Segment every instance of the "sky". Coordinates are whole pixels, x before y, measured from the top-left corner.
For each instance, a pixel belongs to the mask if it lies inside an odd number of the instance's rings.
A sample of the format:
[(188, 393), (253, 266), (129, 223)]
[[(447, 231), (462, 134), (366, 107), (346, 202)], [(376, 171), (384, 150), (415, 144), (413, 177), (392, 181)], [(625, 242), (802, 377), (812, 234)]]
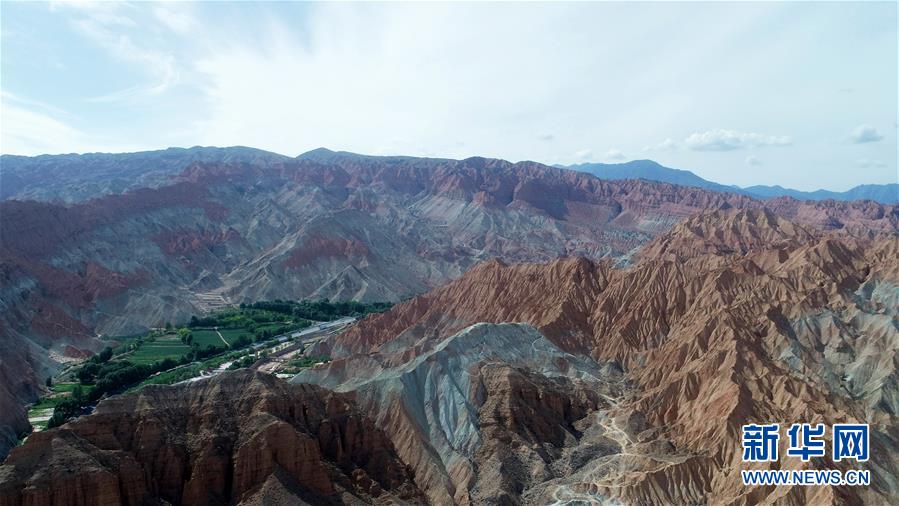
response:
[(0, 9), (0, 153), (21, 155), (132, 151), (201, 145), (245, 145), (293, 156), (318, 147), (362, 153), (461, 158), (481, 156), (559, 164), (652, 159), (726, 185), (776, 184), (802, 190), (827, 189), (841, 191), (859, 184), (897, 182), (897, 3), (773, 3), (483, 3), (471, 4), (231, 2), (172, 3), (2, 2)]

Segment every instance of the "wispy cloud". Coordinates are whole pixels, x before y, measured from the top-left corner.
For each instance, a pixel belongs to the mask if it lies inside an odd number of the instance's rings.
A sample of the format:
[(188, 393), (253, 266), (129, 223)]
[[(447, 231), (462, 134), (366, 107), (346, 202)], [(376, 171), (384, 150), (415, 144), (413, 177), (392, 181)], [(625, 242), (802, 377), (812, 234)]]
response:
[(626, 159), (626, 157), (621, 150), (615, 148), (611, 148), (604, 154), (603, 158), (608, 161), (614, 161), (612, 162), (622, 161)]
[[(171, 51), (162, 50), (136, 42), (131, 34), (140, 26), (136, 18), (145, 23), (146, 19), (133, 5), (115, 2), (62, 2), (53, 4), (53, 9), (67, 9), (72, 17), (71, 24), (76, 31), (96, 45), (102, 48), (118, 60), (132, 65), (149, 77), (149, 82), (143, 82), (127, 88), (88, 98), (90, 102), (115, 102), (147, 96), (161, 95), (179, 82), (179, 76), (175, 56)], [(189, 29), (191, 22), (189, 17), (166, 7), (158, 7), (153, 10), (157, 21), (174, 30)]]
[(754, 156), (749, 156), (744, 160), (744, 164), (748, 167), (755, 167), (763, 165), (763, 163), (761, 160)]
[(642, 150), (646, 152), (661, 151), (669, 151), (673, 150), (678, 149), (678, 143), (671, 138), (667, 138), (659, 143), (653, 146), (645, 146)]
[(179, 3), (177, 4), (166, 4), (158, 6), (153, 9), (154, 16), (157, 20), (170, 29), (175, 32), (185, 34), (196, 28), (196, 22), (190, 12), (183, 7), (190, 5), (186, 3)]
[(593, 149), (583, 149), (574, 153), (574, 157), (573, 157), (576, 162), (591, 162), (594, 158)]
[(116, 145), (90, 135), (71, 125), (72, 116), (65, 111), (50, 105), (3, 91), (0, 95), (0, 116), (3, 120), (0, 124), (0, 151), (4, 154), (36, 155), (46, 153), (63, 153), (97, 151), (118, 151), (132, 149), (132, 146)]
[(786, 136), (775, 136), (756, 133), (747, 133), (730, 130), (719, 129), (698, 133), (694, 133), (685, 139), (684, 143), (689, 149), (697, 151), (729, 151), (741, 149), (773, 146), (780, 147), (792, 145), (791, 137)]
[(849, 138), (850, 142), (857, 144), (876, 142), (882, 140), (883, 136), (873, 126), (866, 124), (862, 124), (857, 127), (850, 133)]
[(756, 133), (747, 133), (722, 129), (693, 133), (682, 141), (678, 142), (671, 138), (667, 138), (655, 145), (648, 145), (643, 147), (643, 152), (661, 152), (678, 150), (684, 148), (695, 151), (729, 151), (770, 146), (787, 146), (792, 145), (792, 139), (787, 136), (775, 136)]
[(14, 103), (33, 108), (39, 109), (52, 114), (57, 115), (69, 116), (69, 113), (57, 107), (40, 101), (22, 97), (4, 90), (0, 90), (0, 99), (4, 103)]
[(860, 168), (884, 168), (888, 166), (884, 161), (862, 158), (856, 161), (856, 166)]

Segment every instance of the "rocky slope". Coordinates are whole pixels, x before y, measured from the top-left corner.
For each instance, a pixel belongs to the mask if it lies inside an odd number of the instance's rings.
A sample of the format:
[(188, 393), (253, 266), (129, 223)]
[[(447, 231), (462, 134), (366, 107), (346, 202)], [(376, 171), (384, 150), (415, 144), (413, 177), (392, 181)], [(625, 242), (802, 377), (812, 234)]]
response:
[(336, 394), (308, 385), (291, 386), (271, 376), (244, 370), (186, 386), (147, 388), (137, 394), (117, 397), (100, 403), (95, 413), (56, 430), (34, 434), (24, 446), (14, 449), (6, 465), (0, 466), (0, 505), (144, 504), (148, 503), (187, 504), (270, 504), (278, 498), (289, 504), (323, 504), (421, 502), (423, 497), (413, 484), (407, 467), (399, 460), (391, 443), (354, 404), (352, 397)]
[[(417, 478), (418, 485), (436, 502), (448, 487), (455, 502), (542, 504), (565, 500), (620, 501), (629, 504), (754, 504), (768, 501), (783, 504), (886, 504), (899, 499), (897, 447), (897, 370), (899, 343), (899, 241), (895, 236), (871, 240), (841, 237), (798, 226), (765, 211), (732, 211), (700, 216), (679, 225), (644, 248), (634, 266), (616, 270), (608, 263), (574, 259), (534, 265), (483, 264), (449, 285), (369, 318), (334, 341), (330, 349), (338, 360), (296, 378), (382, 400), (371, 405), (379, 424), (396, 441), (399, 454), (421, 468), (443, 470), (442, 480)], [(567, 443), (546, 446), (553, 438), (542, 434), (528, 444), (545, 445), (539, 459), (522, 457), (484, 434), (492, 425), (484, 424), (475, 444), (455, 447), (473, 471), (463, 473), (446, 467), (447, 458), (437, 443), (431, 460), (406, 456), (421, 444), (393, 419), (409, 410), (395, 407), (413, 403), (449, 380), (437, 372), (415, 376), (431, 389), (415, 389), (416, 395), (388, 385), (411, 369), (434, 343), (458, 340), (458, 331), (478, 322), (524, 322), (533, 326), (535, 347), (526, 366), (508, 353), (516, 348), (495, 328), (482, 338), (497, 345), (484, 355), (472, 343), (460, 348), (452, 357), (476, 356), (480, 367), (506, 367), (540, 377), (571, 377), (564, 393), (537, 393), (538, 404), (579, 395), (576, 381), (605, 396), (579, 406)], [(770, 421), (812, 420), (827, 423), (862, 421), (872, 424), (873, 482), (872, 487), (746, 488), (739, 484), (741, 424)], [(490, 396), (468, 386), (465, 374), (449, 374), (469, 396), (452, 404), (430, 402), (430, 420), (416, 422), (435, 431), (463, 407), (480, 414)], [(833, 466), (829, 461), (780, 460), (787, 468)], [(530, 477), (510, 485), (504, 474), (493, 472), (498, 462), (513, 475)], [(557, 370), (544, 363), (568, 351)], [(593, 366), (571, 365), (575, 359), (596, 361)], [(623, 376), (608, 375), (620, 366)], [(382, 401), (397, 394), (402, 401)], [(470, 363), (466, 371), (483, 371)]]

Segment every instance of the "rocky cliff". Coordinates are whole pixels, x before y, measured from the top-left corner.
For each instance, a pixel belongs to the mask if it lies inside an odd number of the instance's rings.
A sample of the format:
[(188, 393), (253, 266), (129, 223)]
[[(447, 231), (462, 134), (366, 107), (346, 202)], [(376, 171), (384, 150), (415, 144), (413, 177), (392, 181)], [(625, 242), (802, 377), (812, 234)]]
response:
[(95, 413), (57, 429), (32, 435), (24, 446), (14, 449), (5, 465), (0, 466), (0, 504), (8, 505), (221, 504), (270, 504), (275, 498), (287, 504), (321, 504), (422, 502), (407, 466), (399, 460), (392, 444), (356, 406), (351, 396), (335, 394), (310, 385), (290, 386), (272, 376), (243, 370), (186, 386), (146, 388), (135, 394), (116, 397), (100, 403)]

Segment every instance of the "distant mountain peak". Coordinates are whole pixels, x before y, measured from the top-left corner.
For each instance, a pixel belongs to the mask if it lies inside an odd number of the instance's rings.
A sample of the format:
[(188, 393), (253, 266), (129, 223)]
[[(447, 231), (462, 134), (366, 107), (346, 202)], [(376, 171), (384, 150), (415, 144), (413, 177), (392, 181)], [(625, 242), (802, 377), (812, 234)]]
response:
[(305, 158), (313, 156), (330, 155), (336, 154), (334, 151), (324, 147), (320, 147), (308, 151), (301, 154), (296, 157), (299, 158)]

